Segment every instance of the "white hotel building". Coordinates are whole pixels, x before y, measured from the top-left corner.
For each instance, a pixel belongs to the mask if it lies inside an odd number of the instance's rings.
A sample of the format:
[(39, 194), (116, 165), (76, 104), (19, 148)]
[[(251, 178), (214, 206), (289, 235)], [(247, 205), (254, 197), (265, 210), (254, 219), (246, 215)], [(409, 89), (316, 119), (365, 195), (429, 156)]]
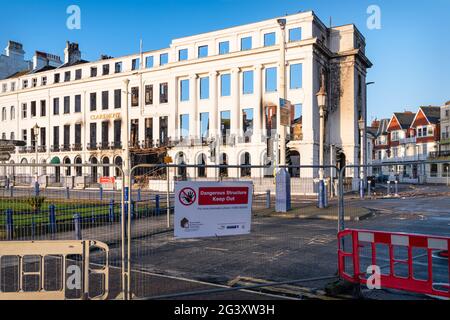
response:
[[(275, 128), (275, 112), (283, 86), (280, 75), (282, 30), (277, 18), (255, 23), (173, 40), (169, 48), (116, 58), (106, 57), (94, 62), (83, 61), (77, 44), (68, 43), (65, 51), (64, 64), (58, 67), (46, 66), (27, 72), (17, 73), (0, 81), (0, 108), (2, 112), (0, 132), (3, 139), (25, 140), (28, 147), (18, 149), (10, 161), (16, 163), (34, 163), (37, 142), (39, 163), (122, 163), (126, 136), (124, 120), (127, 107), (130, 132), (129, 141), (135, 164), (142, 162), (158, 162), (166, 150), (176, 163), (199, 164), (238, 164), (260, 165), (269, 163), (274, 157), (267, 150), (271, 129)], [(286, 97), (294, 106), (290, 145), (293, 164), (311, 165), (319, 163), (319, 112), (316, 96), (324, 76), (328, 100), (325, 122), (325, 164), (360, 164), (360, 138), (358, 119), (366, 117), (366, 71), (372, 64), (365, 55), (365, 39), (353, 24), (327, 28), (313, 12), (303, 12), (285, 17)], [(210, 159), (208, 137), (219, 137), (227, 142), (219, 147), (220, 157)], [(56, 181), (65, 175), (76, 176), (83, 175), (79, 170), (57, 173)], [(114, 169), (102, 172), (91, 172), (95, 175), (114, 176)], [(32, 128), (37, 124), (41, 129), (36, 143)], [(257, 176), (260, 170), (245, 173)]]

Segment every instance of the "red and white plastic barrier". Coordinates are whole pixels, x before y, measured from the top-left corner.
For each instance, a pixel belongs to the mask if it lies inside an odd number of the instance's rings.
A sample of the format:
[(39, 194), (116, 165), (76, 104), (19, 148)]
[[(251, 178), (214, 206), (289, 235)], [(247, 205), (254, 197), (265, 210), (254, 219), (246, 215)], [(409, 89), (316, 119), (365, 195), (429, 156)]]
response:
[[(448, 257), (448, 252), (450, 245), (450, 238), (446, 237), (362, 230), (351, 230), (347, 229), (338, 234), (339, 245), (338, 254), (339, 273), (342, 279), (355, 283), (367, 284), (368, 280), (373, 274), (368, 274), (367, 266), (377, 266), (382, 270), (379, 276), (380, 288), (396, 289), (416, 293), (450, 298), (450, 288), (449, 284), (450, 274), (450, 263)], [(398, 257), (400, 251), (404, 253), (402, 258)]]

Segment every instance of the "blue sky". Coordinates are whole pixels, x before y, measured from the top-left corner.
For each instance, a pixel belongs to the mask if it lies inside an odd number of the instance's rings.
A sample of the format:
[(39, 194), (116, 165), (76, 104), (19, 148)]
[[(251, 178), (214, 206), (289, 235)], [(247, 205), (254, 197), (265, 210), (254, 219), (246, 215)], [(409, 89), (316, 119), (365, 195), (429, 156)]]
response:
[[(22, 42), (30, 59), (35, 49), (62, 55), (66, 40), (79, 42), (84, 58), (88, 60), (97, 60), (101, 54), (117, 56), (139, 52), (139, 38), (144, 39), (144, 51), (167, 47), (171, 39), (276, 17), (301, 11), (314, 10), (327, 26), (331, 15), (333, 25), (355, 23), (366, 38), (368, 56), (374, 64), (368, 75), (368, 80), (377, 82), (369, 88), (369, 120), (375, 117), (389, 117), (393, 111), (416, 110), (419, 105), (441, 105), (450, 98), (450, 63), (448, 59), (450, 50), (450, 25), (448, 21), (450, 13), (450, 0), (411, 1), (401, 0), (213, 0), (130, 0), (124, 1), (110, 0), (82, 1), (50, 0), (20, 0), (16, 1), (1, 1), (0, 45), (4, 47), (9, 39)], [(70, 30), (66, 28), (66, 8), (73, 3), (81, 7), (82, 30)], [(370, 31), (366, 26), (368, 6), (374, 4), (380, 6), (382, 29)]]

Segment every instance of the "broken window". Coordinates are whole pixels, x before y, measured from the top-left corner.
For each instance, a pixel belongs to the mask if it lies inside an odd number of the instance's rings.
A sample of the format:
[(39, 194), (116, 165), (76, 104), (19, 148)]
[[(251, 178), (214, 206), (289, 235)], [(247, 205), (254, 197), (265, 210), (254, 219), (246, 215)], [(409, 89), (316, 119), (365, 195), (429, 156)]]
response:
[(153, 103), (153, 85), (146, 85), (145, 88), (145, 104), (148, 105), (152, 105)]
[(161, 83), (160, 86), (160, 103), (168, 103), (168, 83)]
[(165, 117), (160, 117), (160, 132), (159, 137), (160, 145), (166, 145), (168, 142), (168, 118), (167, 116)]
[(153, 118), (146, 118), (145, 121), (145, 144), (147, 148), (151, 147), (153, 143)]
[(102, 75), (108, 75), (109, 73), (110, 68), (109, 64), (106, 64), (102, 66)]
[(131, 90), (131, 103), (132, 107), (136, 107), (139, 106), (139, 87), (132, 87)]
[(137, 147), (139, 144), (139, 119), (135, 119), (131, 120), (131, 131), (130, 142), (132, 147)]

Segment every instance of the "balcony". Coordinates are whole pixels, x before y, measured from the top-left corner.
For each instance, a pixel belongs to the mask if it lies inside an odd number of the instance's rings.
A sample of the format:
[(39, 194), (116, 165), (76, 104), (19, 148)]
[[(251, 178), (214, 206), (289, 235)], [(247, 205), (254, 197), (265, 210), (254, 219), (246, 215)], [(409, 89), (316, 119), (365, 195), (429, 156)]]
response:
[(72, 151), (82, 151), (82, 147), (81, 143), (76, 143), (72, 145)]
[(18, 150), (19, 153), (22, 154), (27, 153), (27, 147), (19, 147)]
[(44, 145), (42, 146), (38, 146), (38, 152), (41, 153), (45, 153), (47, 151), (47, 147)]
[(60, 146), (58, 145), (53, 145), (51, 148), (51, 152), (60, 152)]
[(109, 142), (105, 141), (102, 141), (100, 144), (100, 149), (103, 150), (108, 150), (110, 149), (110, 145)]
[(122, 149), (122, 143), (119, 141), (113, 141), (115, 142), (111, 142), (110, 148), (114, 150)]
[(445, 150), (447, 151), (442, 151), (430, 152), (430, 158), (437, 158), (446, 157), (450, 157), (450, 150)]
[(97, 143), (95, 142), (91, 142), (87, 144), (87, 150), (92, 151), (94, 151), (98, 149), (97, 147)]
[(417, 137), (411, 137), (407, 138), (404, 138), (399, 140), (399, 144), (401, 145), (406, 144), (415, 144), (417, 139), (415, 138)]
[(64, 144), (62, 145), (61, 146), (61, 151), (62, 151), (66, 152), (71, 151), (70, 144)]
[(35, 153), (36, 151), (36, 150), (35, 146), (30, 146), (26, 147), (26, 152), (29, 153)]

